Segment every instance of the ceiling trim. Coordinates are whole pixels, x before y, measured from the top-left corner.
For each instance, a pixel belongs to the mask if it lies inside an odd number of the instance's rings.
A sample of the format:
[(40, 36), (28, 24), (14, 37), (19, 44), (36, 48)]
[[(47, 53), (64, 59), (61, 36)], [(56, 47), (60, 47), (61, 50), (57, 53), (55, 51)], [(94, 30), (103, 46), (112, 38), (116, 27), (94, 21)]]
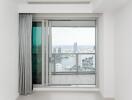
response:
[(40, 4), (46, 3), (47, 5), (48, 3), (51, 4), (57, 4), (55, 3), (60, 4), (58, 3), (63, 4), (68, 3), (69, 5), (69, 3), (73, 4), (74, 3), (79, 4), (83, 4), (88, 3), (86, 4), (90, 3), (91, 0), (27, 0), (28, 3), (37, 4), (35, 3)]

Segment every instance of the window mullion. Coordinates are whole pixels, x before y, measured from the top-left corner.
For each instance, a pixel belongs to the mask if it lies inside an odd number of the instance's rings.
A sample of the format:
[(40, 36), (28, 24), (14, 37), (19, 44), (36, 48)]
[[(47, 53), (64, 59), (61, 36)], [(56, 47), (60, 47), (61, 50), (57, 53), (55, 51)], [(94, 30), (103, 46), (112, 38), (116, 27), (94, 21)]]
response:
[(48, 30), (48, 20), (46, 20), (46, 75), (45, 73), (46, 77), (46, 81), (45, 79), (47, 87), (48, 85), (48, 79), (49, 81), (48, 77), (49, 79), (48, 73), (49, 75), (49, 68), (48, 70), (49, 62), (49, 51), (48, 47), (49, 43), (48, 36), (49, 31)]
[(78, 54), (76, 52), (76, 61), (77, 71), (77, 75), (78, 73), (79, 68), (77, 67), (79, 67), (78, 64), (79, 66), (78, 61)]
[(45, 67), (44, 69), (45, 65), (45, 44), (44, 46), (45, 40), (44, 29), (45, 25), (44, 24), (44, 20), (42, 20), (42, 85), (45, 85)]

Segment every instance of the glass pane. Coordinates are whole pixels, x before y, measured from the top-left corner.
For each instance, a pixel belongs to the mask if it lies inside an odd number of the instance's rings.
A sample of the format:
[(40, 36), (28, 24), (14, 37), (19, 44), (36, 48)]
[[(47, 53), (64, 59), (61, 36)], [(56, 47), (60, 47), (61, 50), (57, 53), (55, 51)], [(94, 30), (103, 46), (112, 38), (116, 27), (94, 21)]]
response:
[(78, 58), (78, 61), (79, 65), (78, 63), (79, 68), (79, 72), (86, 72), (95, 73), (95, 55), (91, 54), (92, 55), (88, 54), (80, 54)]
[(49, 85), (95, 85), (96, 76), (95, 69), (95, 27), (53, 27), (51, 28), (52, 34), (52, 63), (50, 67), (49, 76)]
[(65, 53), (95, 53), (95, 27), (52, 27), (52, 52), (55, 53), (60, 53), (58, 52)]
[(69, 75), (65, 74), (60, 74), (62, 75), (58, 74), (54, 74), (51, 76), (50, 77), (49, 85), (53, 85), (60, 86), (64, 85), (62, 86), (67, 85), (65, 86), (70, 85), (95, 85), (95, 77), (96, 79), (95, 74), (72, 74), (74, 75), (68, 74)]
[(40, 22), (33, 22), (32, 27), (32, 80), (33, 84), (41, 84), (42, 82), (42, 42), (41, 38), (42, 32), (42, 23)]
[(77, 71), (76, 60), (75, 55), (73, 54), (53, 54), (54, 60), (53, 64), (54, 63), (53, 65), (55, 66), (53, 66), (55, 70), (53, 71), (56, 72), (73, 72)]

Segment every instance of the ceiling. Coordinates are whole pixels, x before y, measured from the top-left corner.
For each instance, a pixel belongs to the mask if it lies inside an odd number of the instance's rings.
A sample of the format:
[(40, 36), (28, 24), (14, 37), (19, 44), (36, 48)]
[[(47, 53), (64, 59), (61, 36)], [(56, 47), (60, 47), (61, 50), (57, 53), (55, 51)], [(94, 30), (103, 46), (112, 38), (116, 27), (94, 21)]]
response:
[(113, 11), (120, 8), (126, 4), (130, 1), (132, 0), (97, 0), (93, 2), (93, 8), (95, 12), (100, 12), (109, 11)]
[[(92, 9), (91, 8), (92, 12), (97, 13), (99, 12), (100, 14), (100, 12), (111, 11), (115, 10), (122, 7), (123, 6), (130, 1), (132, 0), (20, 0), (20, 4), (22, 5), (23, 4), (31, 4), (29, 3), (33, 4), (31, 3), (36, 4), (34, 3), (38, 4), (36, 3), (42, 4), (40, 3), (45, 4), (49, 3), (52, 4), (60, 4), (58, 3), (66, 4), (70, 4), (70, 3), (74, 4), (78, 3), (77, 4), (87, 4), (88, 7), (89, 5), (93, 8)], [(85, 6), (87, 5), (83, 5)]]

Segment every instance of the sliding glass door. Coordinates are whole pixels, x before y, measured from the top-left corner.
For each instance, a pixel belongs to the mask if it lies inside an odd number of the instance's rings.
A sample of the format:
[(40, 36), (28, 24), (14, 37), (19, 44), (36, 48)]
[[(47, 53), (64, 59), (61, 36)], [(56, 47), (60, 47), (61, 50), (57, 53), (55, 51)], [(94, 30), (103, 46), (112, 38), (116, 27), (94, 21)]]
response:
[(42, 22), (33, 22), (32, 25), (32, 80), (33, 84), (42, 84)]
[(32, 33), (32, 66), (33, 80), (33, 84), (39, 85), (42, 86), (81, 86), (96, 85), (96, 22), (95, 20), (91, 21), (77, 21), (73, 20), (67, 21), (66, 20), (62, 21), (57, 21), (51, 20), (53, 21), (47, 20), (43, 20), (41, 21), (35, 21), (33, 22)]

